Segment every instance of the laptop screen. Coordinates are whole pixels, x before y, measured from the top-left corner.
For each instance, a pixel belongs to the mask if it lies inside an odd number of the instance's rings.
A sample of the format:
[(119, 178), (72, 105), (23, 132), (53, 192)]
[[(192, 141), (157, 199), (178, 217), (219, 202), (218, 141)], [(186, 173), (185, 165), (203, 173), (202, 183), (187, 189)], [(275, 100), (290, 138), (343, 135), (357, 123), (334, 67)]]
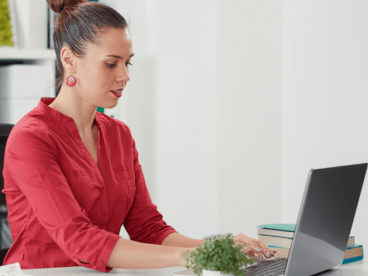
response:
[(367, 168), (367, 163), (361, 164), (319, 169), (312, 169), (309, 174), (296, 226), (295, 234), (291, 247), (289, 257), (286, 268), (285, 276), (295, 276), (312, 275), (326, 270), (336, 266), (342, 263), (357, 207), (363, 184)]

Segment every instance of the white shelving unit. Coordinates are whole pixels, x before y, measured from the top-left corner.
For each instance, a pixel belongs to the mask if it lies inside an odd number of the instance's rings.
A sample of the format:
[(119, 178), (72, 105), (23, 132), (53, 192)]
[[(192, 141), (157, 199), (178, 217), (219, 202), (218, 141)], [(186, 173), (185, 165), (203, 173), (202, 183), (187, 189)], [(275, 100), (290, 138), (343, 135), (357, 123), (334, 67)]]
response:
[(22, 61), (23, 60), (25, 61), (30, 60), (41, 61), (54, 60), (56, 56), (55, 54), (55, 50), (53, 49), (37, 50), (39, 49), (32, 50), (18, 49), (7, 47), (0, 47), (0, 62), (6, 60), (18, 60)]
[(27, 113), (36, 107), (41, 97), (49, 96), (54, 97), (55, 93), (54, 83), (55, 83), (54, 67), (55, 61), (55, 53), (54, 49), (20, 49), (8, 47), (0, 47), (0, 123), (8, 123), (15, 124)]

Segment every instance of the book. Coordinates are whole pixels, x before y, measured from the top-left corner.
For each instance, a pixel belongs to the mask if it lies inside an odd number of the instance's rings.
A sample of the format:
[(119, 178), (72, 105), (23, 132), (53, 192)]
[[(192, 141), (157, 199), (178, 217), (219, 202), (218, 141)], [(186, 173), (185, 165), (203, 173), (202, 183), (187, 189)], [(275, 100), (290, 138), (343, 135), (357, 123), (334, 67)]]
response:
[(355, 257), (362, 256), (363, 254), (363, 246), (361, 245), (356, 245), (353, 247), (348, 247), (345, 252), (344, 259), (354, 258)]
[(355, 245), (355, 237), (354, 236), (350, 236), (348, 240), (347, 247), (354, 247)]
[(283, 223), (279, 224), (270, 224), (260, 225), (256, 227), (259, 228), (260, 228), (272, 230), (284, 231), (291, 232), (295, 232), (295, 229), (296, 225), (294, 224), (288, 224)]
[(356, 257), (345, 259), (343, 260), (342, 264), (345, 264), (355, 262), (361, 260), (363, 260), (364, 257), (362, 256), (358, 256)]
[[(287, 248), (290, 248), (292, 241), (293, 238), (282, 237), (278, 236), (268, 235), (258, 234), (258, 240), (259, 240), (265, 244), (267, 246), (271, 245), (276, 246)], [(355, 245), (355, 238), (354, 236), (350, 236), (348, 241), (347, 243), (347, 247), (354, 247)]]
[(266, 235), (280, 237), (293, 238), (294, 236), (295, 228), (295, 224), (266, 224), (268, 225), (263, 225), (257, 226), (258, 228), (258, 235)]
[[(257, 226), (258, 230), (258, 236), (263, 235), (276, 237), (293, 238), (294, 236), (295, 229), (296, 225), (294, 224), (265, 224), (267, 225), (263, 225)], [(355, 237), (351, 236), (348, 241), (347, 246), (348, 247), (354, 247), (355, 245)], [(266, 239), (270, 242), (270, 244), (274, 245), (271, 238)]]
[[(364, 259), (363, 245), (355, 245), (352, 247), (347, 247), (345, 252), (344, 259), (342, 263), (343, 264), (349, 263)], [(290, 248), (285, 248), (271, 245), (267, 246), (270, 248), (274, 248), (276, 250), (275, 257), (282, 258), (288, 258), (289, 254)]]
[(267, 246), (270, 248), (274, 248), (276, 251), (276, 253), (274, 253), (274, 256), (278, 258), (288, 258), (289, 253), (290, 249), (291, 248), (285, 248), (271, 245)]
[(284, 248), (290, 248), (293, 239), (291, 238), (279, 237), (264, 235), (258, 235), (258, 240), (265, 244), (267, 246), (276, 246)]

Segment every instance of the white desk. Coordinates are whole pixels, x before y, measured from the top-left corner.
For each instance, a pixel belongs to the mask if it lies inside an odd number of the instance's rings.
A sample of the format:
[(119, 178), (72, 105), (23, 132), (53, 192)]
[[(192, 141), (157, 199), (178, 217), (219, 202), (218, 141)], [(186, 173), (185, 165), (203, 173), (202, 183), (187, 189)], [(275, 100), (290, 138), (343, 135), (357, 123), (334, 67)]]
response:
[[(35, 276), (78, 276), (82, 275), (86, 276), (109, 275), (115, 275), (124, 276), (128, 275), (151, 276), (171, 276), (173, 273), (182, 271), (186, 269), (185, 267), (179, 267), (158, 268), (154, 269), (114, 269), (108, 273), (103, 273), (98, 271), (92, 270), (82, 267), (53, 268), (41, 269), (37, 269), (21, 270), (25, 273)], [(320, 276), (357, 276), (368, 275), (368, 260), (363, 260), (354, 263), (342, 265), (339, 266), (334, 269), (323, 274)]]

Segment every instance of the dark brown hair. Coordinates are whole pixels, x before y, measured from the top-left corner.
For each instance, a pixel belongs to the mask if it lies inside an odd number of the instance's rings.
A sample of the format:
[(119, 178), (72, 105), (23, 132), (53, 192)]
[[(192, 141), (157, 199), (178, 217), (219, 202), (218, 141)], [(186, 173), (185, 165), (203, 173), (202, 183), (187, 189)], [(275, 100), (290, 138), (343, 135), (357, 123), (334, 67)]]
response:
[(58, 95), (64, 79), (64, 69), (60, 57), (60, 51), (62, 47), (67, 46), (71, 49), (76, 56), (85, 56), (87, 43), (99, 44), (98, 35), (109, 27), (123, 29), (127, 28), (127, 22), (119, 13), (112, 8), (100, 3), (92, 2), (87, 2), (87, 0), (47, 0), (48, 6), (54, 11), (60, 14), (55, 23), (55, 30), (53, 37), (56, 55), (56, 95)]

